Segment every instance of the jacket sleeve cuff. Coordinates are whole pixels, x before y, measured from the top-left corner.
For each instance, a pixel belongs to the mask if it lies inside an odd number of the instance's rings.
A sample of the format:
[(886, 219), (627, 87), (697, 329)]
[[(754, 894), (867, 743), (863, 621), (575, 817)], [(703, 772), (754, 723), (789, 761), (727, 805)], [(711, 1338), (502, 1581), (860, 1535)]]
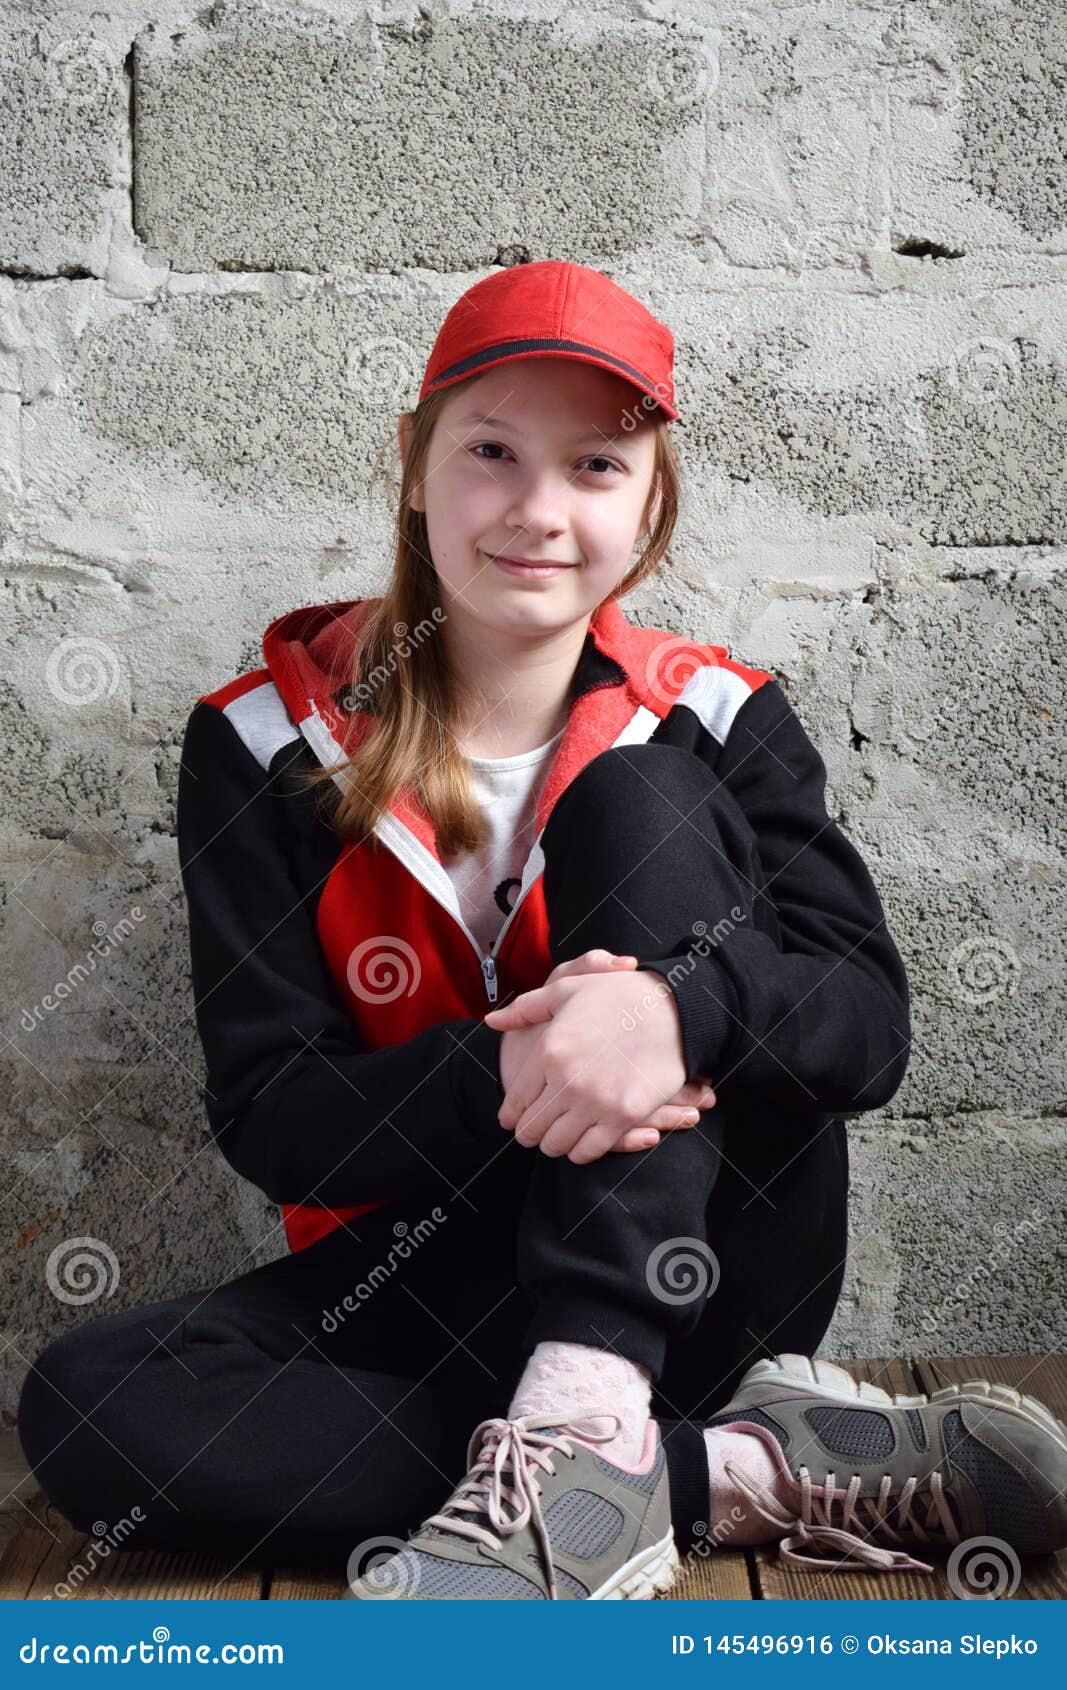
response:
[(481, 1122), (487, 1125), (487, 1137), (495, 1148), (506, 1138), (497, 1118), (505, 1099), (505, 1093), (500, 1074), (500, 1052), (504, 1032), (479, 1019), (470, 1031), (456, 1046), (451, 1057), (449, 1067), (457, 1107), (469, 1130), (474, 1130)]
[(663, 975), (674, 996), (679, 1015), (687, 1083), (703, 1076), (715, 1086), (728, 1063), (728, 1055), (739, 1020), (740, 1007), (736, 989), (730, 977), (714, 958), (695, 956), (691, 952), (669, 957), (638, 961), (639, 969), (654, 971)]

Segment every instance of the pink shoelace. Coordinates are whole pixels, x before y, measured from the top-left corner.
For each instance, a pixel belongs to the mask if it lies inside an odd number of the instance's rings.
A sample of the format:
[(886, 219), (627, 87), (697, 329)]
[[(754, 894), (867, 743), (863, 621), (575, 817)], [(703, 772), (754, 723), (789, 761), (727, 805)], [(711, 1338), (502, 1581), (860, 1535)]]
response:
[[(542, 1487), (536, 1479), (536, 1468), (554, 1475), (553, 1450), (570, 1457), (572, 1440), (562, 1428), (592, 1418), (607, 1418), (617, 1423), (608, 1433), (581, 1432), (582, 1442), (608, 1442), (618, 1433), (620, 1417), (604, 1406), (557, 1414), (527, 1415), (509, 1419), (497, 1416), (483, 1421), (475, 1429), (469, 1441), (467, 1457), (469, 1471), (440, 1513), (431, 1516), (423, 1523), (499, 1548), (501, 1538), (522, 1530), (531, 1522), (542, 1554), (551, 1599), (558, 1598), (551, 1548), (539, 1501)], [(462, 1511), (486, 1514), (496, 1532), (473, 1520), (457, 1517)], [(513, 1483), (504, 1483), (504, 1470), (509, 1468)], [(541, 1429), (556, 1427), (555, 1437)]]
[[(911, 1570), (934, 1571), (933, 1566), (902, 1551), (884, 1548), (868, 1540), (874, 1530), (900, 1542), (900, 1531), (910, 1529), (923, 1542), (958, 1542), (961, 1538), (944, 1494), (941, 1473), (931, 1473), (928, 1488), (917, 1497), (920, 1482), (913, 1475), (904, 1482), (897, 1505), (897, 1529), (890, 1525), (887, 1517), (892, 1505), (892, 1477), (883, 1475), (877, 1497), (859, 1497), (861, 1476), (853, 1473), (846, 1488), (837, 1487), (835, 1473), (827, 1473), (821, 1496), (816, 1498), (808, 1467), (799, 1467), (800, 1513), (792, 1513), (765, 1485), (739, 1464), (727, 1459), (723, 1470), (749, 1497), (761, 1514), (775, 1525), (788, 1528), (788, 1534), (779, 1544), (780, 1559), (802, 1566), (836, 1569)], [(821, 1545), (852, 1553), (852, 1559), (837, 1560), (797, 1552), (804, 1545)], [(927, 1500), (926, 1518), (922, 1522), (912, 1511), (923, 1494)], [(840, 1525), (835, 1524), (832, 1517), (834, 1507), (841, 1507)]]

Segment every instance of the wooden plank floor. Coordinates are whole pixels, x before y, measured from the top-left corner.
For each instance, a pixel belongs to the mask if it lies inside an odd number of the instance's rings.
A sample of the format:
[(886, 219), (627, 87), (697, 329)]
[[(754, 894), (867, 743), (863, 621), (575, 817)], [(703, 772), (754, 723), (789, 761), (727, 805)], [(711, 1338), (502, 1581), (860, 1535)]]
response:
[[(102, 1552), (89, 1535), (74, 1530), (33, 1486), (32, 1477), (7, 1468), (3, 1490), (8, 1496), (0, 1539), (0, 1599), (53, 1598), (96, 1600), (147, 1598), (304, 1600), (341, 1597), (345, 1572), (280, 1566), (254, 1566), (234, 1570), (225, 1559), (208, 1553), (166, 1554), (155, 1550)], [(933, 1557), (935, 1573), (875, 1573), (794, 1568), (780, 1562), (774, 1547), (736, 1552), (718, 1546), (688, 1557), (683, 1574), (666, 1600), (707, 1599), (933, 1599), (951, 1597), (942, 1557)], [(1011, 1384), (1042, 1400), (1058, 1418), (1067, 1420), (1067, 1356), (1002, 1356), (985, 1357), (848, 1360), (842, 1363), (856, 1378), (869, 1380), (892, 1392), (929, 1393), (948, 1382), (979, 1378)], [(1026, 1559), (1014, 1600), (1067, 1598), (1067, 1552)]]

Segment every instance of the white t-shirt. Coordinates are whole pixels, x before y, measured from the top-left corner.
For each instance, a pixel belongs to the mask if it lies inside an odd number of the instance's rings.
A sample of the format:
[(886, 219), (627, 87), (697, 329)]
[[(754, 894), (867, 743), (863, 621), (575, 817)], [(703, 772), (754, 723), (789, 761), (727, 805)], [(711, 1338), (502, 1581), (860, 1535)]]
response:
[(477, 851), (443, 854), (441, 861), (456, 888), (462, 916), (485, 955), (491, 950), (518, 894), (523, 869), (536, 836), (536, 805), (555, 751), (565, 732), (565, 726), (546, 744), (521, 754), (503, 758), (469, 758), (472, 783), (489, 825), (489, 837)]

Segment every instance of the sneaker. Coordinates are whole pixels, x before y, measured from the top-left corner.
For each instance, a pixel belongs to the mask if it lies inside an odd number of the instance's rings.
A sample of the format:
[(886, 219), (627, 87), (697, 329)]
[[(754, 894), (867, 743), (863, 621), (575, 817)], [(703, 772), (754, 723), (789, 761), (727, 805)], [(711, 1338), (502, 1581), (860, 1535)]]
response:
[(607, 1442), (619, 1428), (619, 1417), (602, 1407), (583, 1409), (562, 1422), (543, 1415), (485, 1419), (474, 1431), (468, 1447), (468, 1471), (440, 1512), (427, 1518), (398, 1553), (372, 1566), (343, 1593), (359, 1600), (399, 1597), (410, 1600), (487, 1599), (650, 1599), (670, 1588), (680, 1567), (672, 1529), (666, 1459), (656, 1420), (650, 1418), (642, 1473), (616, 1466), (575, 1436), (577, 1422), (603, 1417), (615, 1423), (612, 1432), (576, 1434), (592, 1442)]
[[(728, 1460), (725, 1470), (768, 1521), (785, 1533), (779, 1548), (781, 1559), (809, 1567), (934, 1571), (932, 1565), (884, 1542), (941, 1549), (979, 1536), (997, 1538), (1022, 1555), (1051, 1552), (1067, 1544), (1067, 1429), (1041, 1402), (1009, 1386), (981, 1380), (949, 1385), (929, 1395), (892, 1395), (828, 1362), (787, 1354), (760, 1360), (747, 1370), (729, 1404), (705, 1424), (755, 1433), (770, 1447), (792, 1489), (786, 1505), (741, 1466)], [(849, 1558), (820, 1558), (799, 1551), (812, 1545), (825, 1547)]]

